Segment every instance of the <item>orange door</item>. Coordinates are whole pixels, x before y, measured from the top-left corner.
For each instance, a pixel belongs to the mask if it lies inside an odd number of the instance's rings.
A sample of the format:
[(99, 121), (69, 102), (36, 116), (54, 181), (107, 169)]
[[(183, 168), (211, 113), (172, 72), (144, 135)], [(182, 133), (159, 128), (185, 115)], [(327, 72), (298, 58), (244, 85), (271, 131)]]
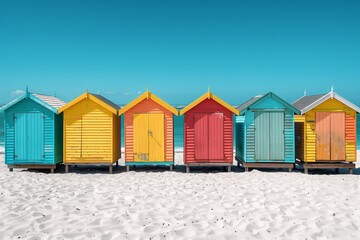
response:
[(339, 112), (337, 113), (331, 113), (331, 160), (336, 160), (334, 161), (342, 160), (342, 161), (346, 160), (345, 153), (345, 113)]
[(330, 138), (331, 140), (330, 127), (331, 126), (330, 115), (331, 113), (327, 112), (316, 112), (316, 159), (319, 160), (329, 160), (331, 159), (330, 152)]
[(316, 160), (330, 160), (334, 161), (345, 160), (345, 114), (341, 112), (338, 113), (334, 112), (316, 112)]

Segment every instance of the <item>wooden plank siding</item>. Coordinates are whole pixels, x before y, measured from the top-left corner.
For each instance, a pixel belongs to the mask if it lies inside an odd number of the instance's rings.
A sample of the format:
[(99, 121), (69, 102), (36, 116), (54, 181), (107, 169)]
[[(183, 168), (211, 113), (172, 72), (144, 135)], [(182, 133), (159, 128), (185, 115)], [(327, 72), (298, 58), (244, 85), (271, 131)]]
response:
[[(61, 116), (57, 115), (51, 111), (30, 99), (24, 99), (9, 108), (5, 110), (5, 164), (15, 164), (14, 158), (15, 152), (15, 122), (14, 115), (18, 113), (39, 113), (43, 114), (43, 140), (41, 143), (43, 148), (44, 154), (44, 158), (40, 159), (35, 159), (34, 164), (53, 164), (60, 163), (62, 160), (61, 150), (62, 151), (60, 142), (61, 142), (62, 125), (61, 120), (62, 122)], [(60, 127), (58, 126), (60, 122)]]
[[(233, 159), (233, 121), (232, 112), (212, 99), (205, 99), (197, 105), (185, 113), (184, 122), (184, 164), (191, 163), (207, 162), (216, 163), (232, 163)], [(217, 156), (220, 159), (196, 159), (196, 150), (197, 152), (195, 141), (195, 123), (194, 121), (195, 115), (201, 113), (199, 114), (204, 114), (223, 113), (223, 130), (222, 134), (223, 140), (223, 157)], [(212, 121), (208, 121), (207, 129), (213, 128), (215, 126), (209, 125)], [(217, 133), (216, 136), (221, 138), (221, 134)], [(215, 134), (214, 130), (210, 130), (211, 134)], [(219, 122), (214, 122), (214, 124), (219, 124)], [(206, 127), (205, 125), (201, 127)]]
[(296, 159), (302, 160), (304, 159), (305, 147), (305, 135), (304, 128), (305, 122), (304, 124), (305, 118), (305, 117), (300, 115), (296, 115), (294, 116), (295, 128), (295, 151)]
[[(237, 151), (240, 150), (239, 155), (237, 152), (237, 158), (247, 163), (265, 163), (274, 162), (295, 163), (295, 136), (294, 113), (294, 108), (289, 104), (275, 96), (271, 93), (263, 96), (241, 111), (241, 116), (236, 117), (238, 123), (242, 117), (245, 125), (244, 128), (243, 126), (245, 137), (237, 139)], [(263, 120), (259, 119), (255, 120), (255, 116), (262, 116)], [(255, 126), (255, 121), (259, 125), (257, 130)], [(244, 151), (244, 157), (242, 157), (242, 151)], [(262, 140), (265, 136), (267, 140)], [(237, 134), (241, 134), (240, 130)], [(258, 142), (255, 138), (258, 137)]]
[[(304, 114), (305, 122), (305, 134), (304, 143), (305, 143), (303, 148), (304, 154), (303, 158), (298, 159), (307, 162), (317, 162), (316, 153), (317, 149), (316, 148), (316, 112), (344, 112), (345, 114), (345, 162), (356, 162), (356, 112), (352, 109), (339, 101), (335, 99), (328, 99), (328, 100), (317, 106)], [(297, 154), (298, 157), (303, 157), (299, 154)], [(301, 149), (299, 146), (299, 152)], [(332, 159), (328, 159), (329, 161)]]
[(174, 147), (173, 124), (173, 113), (154, 101), (150, 99), (145, 99), (124, 113), (124, 123), (125, 151), (125, 162), (134, 162), (134, 131), (133, 114), (164, 114), (164, 159), (161, 159), (165, 162), (174, 162)]
[(245, 117), (243, 116), (238, 116), (235, 118), (236, 124), (236, 128), (235, 126), (236, 132), (236, 143), (237, 141), (236, 148), (236, 157), (241, 160), (244, 160), (244, 151), (246, 147), (245, 144)]
[(90, 99), (84, 99), (65, 110), (64, 115), (64, 163), (68, 164), (73, 163), (85, 164), (94, 163), (115, 163), (120, 157), (120, 133), (119, 129), (120, 121), (119, 117)]

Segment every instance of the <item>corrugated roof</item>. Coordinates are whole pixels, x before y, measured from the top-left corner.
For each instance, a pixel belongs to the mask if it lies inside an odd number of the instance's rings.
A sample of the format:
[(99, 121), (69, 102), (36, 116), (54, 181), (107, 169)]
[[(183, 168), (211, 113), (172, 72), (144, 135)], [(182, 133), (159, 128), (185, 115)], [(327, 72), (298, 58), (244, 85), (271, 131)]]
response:
[(37, 94), (33, 93), (32, 95), (44, 102), (52, 107), (56, 109), (58, 109), (66, 104), (65, 102), (58, 98), (57, 97), (40, 94)]
[(264, 96), (262, 95), (258, 95), (250, 99), (238, 107), (237, 108), (241, 114), (241, 110), (242, 111), (252, 104)]
[(294, 107), (300, 110), (302, 110), (318, 100), (326, 95), (327, 94), (316, 94), (318, 95), (314, 95), (304, 96), (297, 100), (293, 103), (292, 104)]
[(95, 96), (97, 98), (110, 106), (117, 110), (120, 109), (120, 106), (119, 106), (106, 98), (100, 95), (91, 93), (91, 95)]

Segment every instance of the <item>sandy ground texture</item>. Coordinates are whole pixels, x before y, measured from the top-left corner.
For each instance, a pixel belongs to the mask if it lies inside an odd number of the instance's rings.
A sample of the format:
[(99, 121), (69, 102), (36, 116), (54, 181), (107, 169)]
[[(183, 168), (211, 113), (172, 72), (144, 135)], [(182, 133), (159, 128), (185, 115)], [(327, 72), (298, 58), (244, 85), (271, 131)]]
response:
[[(3, 163), (3, 155), (1, 155), (0, 172), (0, 239), (320, 239), (360, 239), (360, 172), (357, 168), (354, 175), (350, 175), (343, 171), (338, 174), (331, 170), (316, 170), (307, 175), (297, 171), (290, 173), (281, 170), (261, 171), (255, 170), (245, 173), (233, 166), (233, 172), (223, 172), (221, 168), (194, 168), (190, 174), (184, 173), (184, 167), (178, 165), (173, 173), (166, 168), (138, 168), (134, 171), (125, 172), (123, 167), (116, 168), (113, 176), (107, 173), (107, 168), (80, 167), (71, 169), (71, 173), (65, 174), (63, 168), (57, 169), (56, 174), (50, 174), (46, 171), (15, 170), (10, 173)], [(177, 154), (177, 158), (180, 162), (181, 154)]]

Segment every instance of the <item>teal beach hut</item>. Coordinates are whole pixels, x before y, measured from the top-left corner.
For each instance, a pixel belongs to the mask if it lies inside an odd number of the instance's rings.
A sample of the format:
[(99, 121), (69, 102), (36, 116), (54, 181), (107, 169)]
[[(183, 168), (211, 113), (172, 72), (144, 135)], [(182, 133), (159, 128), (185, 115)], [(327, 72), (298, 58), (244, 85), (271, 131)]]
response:
[(14, 100), (1, 108), (4, 113), (5, 162), (11, 171), (15, 168), (43, 168), (50, 169), (53, 173), (57, 163), (62, 163), (62, 154), (63, 116), (57, 114), (59, 108), (66, 104), (61, 100), (52, 96), (31, 93), (26, 91), (23, 95)]
[(265, 95), (255, 96), (237, 108), (240, 112), (240, 115), (236, 117), (236, 158), (238, 165), (242, 164), (246, 172), (250, 168), (288, 168), (290, 172), (294, 166), (295, 160), (294, 122), (294, 113), (299, 114), (299, 110), (294, 107), (270, 91)]

